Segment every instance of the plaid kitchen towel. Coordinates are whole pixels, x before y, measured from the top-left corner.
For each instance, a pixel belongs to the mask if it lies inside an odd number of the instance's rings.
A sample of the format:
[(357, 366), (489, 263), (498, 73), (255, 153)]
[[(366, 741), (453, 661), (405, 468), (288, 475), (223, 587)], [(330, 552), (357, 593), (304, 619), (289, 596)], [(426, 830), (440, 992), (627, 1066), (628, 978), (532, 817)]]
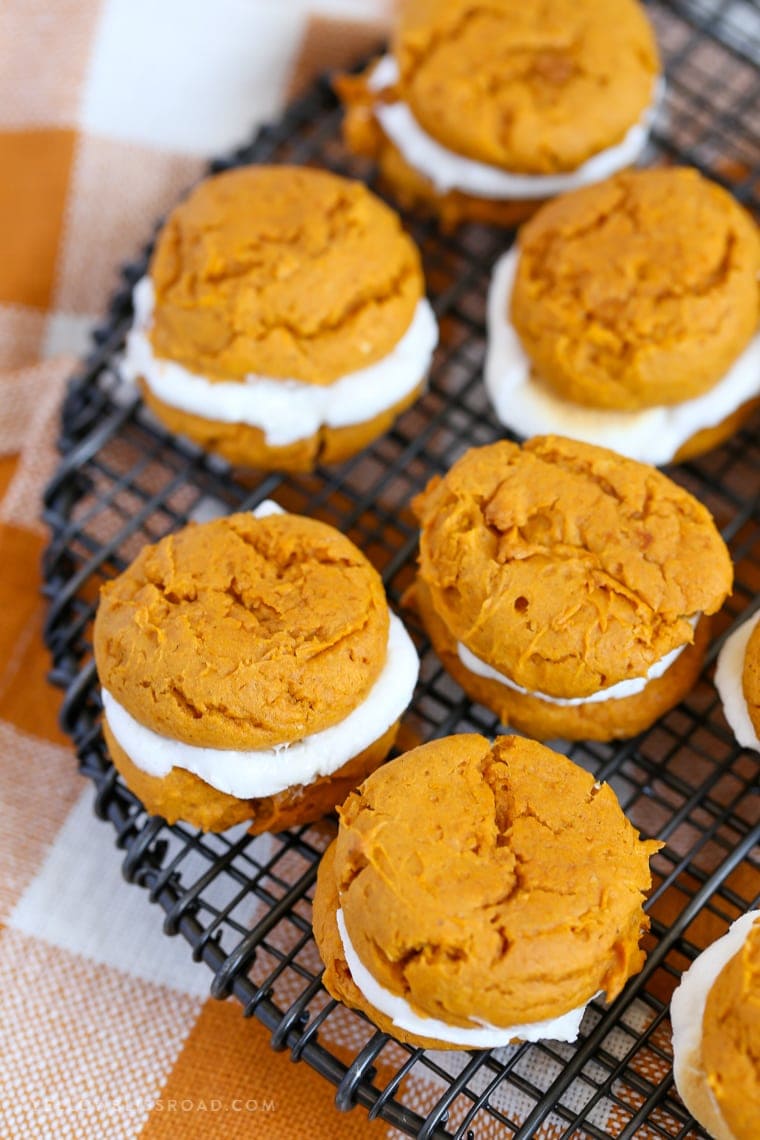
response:
[(123, 883), (112, 831), (92, 816), (90, 787), (78, 776), (72, 746), (56, 726), (59, 696), (45, 681), (49, 660), (41, 639), (40, 561), (46, 535), (40, 519), (40, 494), (56, 463), (54, 443), (64, 382), (117, 282), (119, 264), (143, 246), (155, 222), (199, 175), (208, 157), (248, 138), (256, 124), (275, 116), (292, 90), (316, 71), (354, 57), (378, 36), (375, 22), (385, 17), (383, 0), (56, 0), (8, 0), (0, 6), (0, 633), (0, 1136), (5, 1140), (260, 1136), (277, 1138), (388, 1135), (388, 1126), (334, 1111), (334, 1088), (308, 1068), (272, 1051), (264, 1027), (243, 1018), (239, 1004), (209, 999), (210, 971), (192, 962), (187, 944), (162, 935), (160, 915), (143, 894)]

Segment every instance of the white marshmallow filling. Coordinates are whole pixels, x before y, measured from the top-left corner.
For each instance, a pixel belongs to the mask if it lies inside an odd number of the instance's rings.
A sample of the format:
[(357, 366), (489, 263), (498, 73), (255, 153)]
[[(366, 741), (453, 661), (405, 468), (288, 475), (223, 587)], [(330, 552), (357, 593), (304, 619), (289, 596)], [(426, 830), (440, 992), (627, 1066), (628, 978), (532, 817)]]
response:
[(336, 918), (344, 955), (354, 983), (369, 1003), (388, 1018), (398, 1028), (415, 1035), (475, 1049), (496, 1048), (510, 1044), (513, 1040), (530, 1041), (551, 1040), (571, 1042), (576, 1040), (587, 1004), (552, 1019), (503, 1027), (498, 1027), (473, 1018), (473, 1029), (452, 1025), (435, 1018), (419, 1016), (404, 998), (392, 993), (377, 982), (361, 961), (348, 935), (342, 910), (338, 908)]
[(114, 738), (136, 767), (151, 776), (163, 778), (175, 767), (192, 773), (217, 790), (241, 799), (251, 799), (274, 795), (296, 785), (308, 785), (318, 778), (334, 773), (380, 738), (399, 718), (409, 705), (418, 675), (419, 663), (415, 647), (401, 620), (391, 613), (386, 662), (367, 697), (340, 722), (292, 743), (285, 743), (263, 750), (218, 749), (194, 746), (156, 733), (133, 718), (106, 688), (102, 689), (104, 713)]
[(556, 434), (612, 449), (625, 456), (654, 465), (670, 463), (680, 448), (697, 432), (717, 425), (748, 401), (760, 395), (760, 333), (755, 336), (726, 373), (711, 389), (699, 396), (673, 405), (664, 405), (633, 412), (591, 408), (565, 400), (533, 373), (531, 362), (509, 317), (512, 294), (520, 250), (515, 246), (495, 264), (489, 292), (487, 310), (487, 352), (484, 371), (485, 385), (496, 414), (502, 424), (526, 439), (534, 435)]
[(760, 740), (751, 719), (743, 690), (743, 672), (747, 645), (754, 629), (760, 620), (759, 611), (744, 622), (726, 639), (717, 659), (714, 681), (722, 702), (725, 716), (739, 744), (745, 748), (750, 748), (760, 752)]
[[(671, 666), (689, 643), (677, 647), (651, 665), (646, 674), (640, 677), (626, 679), (601, 689), (587, 696), (568, 698), (561, 698), (523, 688), (504, 674), (498, 671), (478, 657), (462, 643), (457, 642), (457, 652), (461, 663), (471, 672), (486, 679), (493, 680), (521, 694), (534, 697), (553, 705), (569, 707), (610, 700), (623, 699), (641, 693), (651, 681), (663, 675)], [(688, 620), (694, 629), (701, 614)]]
[(278, 379), (249, 373), (240, 381), (211, 381), (172, 360), (155, 356), (148, 334), (152, 323), (155, 297), (151, 279), (146, 276), (136, 283), (133, 296), (134, 324), (127, 336), (125, 351), (120, 367), (122, 377), (133, 383), (141, 378), (159, 400), (173, 408), (217, 422), (246, 424), (261, 429), (269, 446), (284, 446), (312, 436), (322, 427), (340, 428), (369, 421), (404, 400), (421, 384), (427, 374), (438, 339), (437, 323), (430, 303), (424, 297), (417, 304), (410, 326), (388, 355), (367, 367), (348, 373), (326, 386), (314, 385), (293, 379)]
[[(664, 92), (664, 81), (659, 77), (654, 84), (651, 102), (639, 121), (631, 127), (620, 142), (599, 152), (573, 171), (554, 174), (535, 175), (514, 173), (467, 157), (450, 150), (430, 136), (418, 122), (407, 105), (402, 102), (374, 104), (373, 112), (387, 137), (396, 147), (410, 166), (428, 179), (439, 193), (458, 191), (480, 198), (494, 200), (539, 200), (599, 181), (634, 163), (645, 146), (651, 125)], [(368, 81), (369, 89), (378, 93), (395, 84), (399, 78), (398, 64), (392, 56), (386, 55), (377, 64)]]

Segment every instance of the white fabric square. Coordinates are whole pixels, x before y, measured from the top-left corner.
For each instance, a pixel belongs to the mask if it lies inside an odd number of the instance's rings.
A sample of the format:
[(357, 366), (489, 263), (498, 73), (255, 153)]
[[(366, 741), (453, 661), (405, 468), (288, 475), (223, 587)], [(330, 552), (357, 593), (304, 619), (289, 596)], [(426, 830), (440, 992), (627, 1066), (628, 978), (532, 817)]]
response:
[(159, 986), (133, 979), (102, 965), (95, 965), (13, 930), (0, 931), (0, 983), (3, 995), (3, 1015), (0, 1019), (0, 1055), (3, 1061), (0, 1095), (0, 1132), (5, 1140), (79, 1140), (83, 1137), (114, 1140), (138, 1136), (202, 1008), (199, 999), (166, 990)]
[(96, 317), (60, 312), (51, 315), (47, 320), (42, 345), (41, 355), (46, 358), (64, 354), (83, 357), (91, 346), (91, 334), (96, 321)]
[(163, 147), (180, 153), (209, 155), (245, 141), (255, 123), (274, 116), (282, 101), (282, 85), (300, 38), (304, 14), (287, 3), (257, 3), (240, 0), (160, 0), (105, 0), (85, 83), (81, 119), (82, 128), (110, 137)]
[(115, 968), (130, 975), (192, 996), (208, 997), (212, 974), (204, 964), (192, 962), (190, 946), (179, 936), (170, 939), (162, 932), (162, 913), (159, 907), (150, 905), (146, 892), (126, 883), (121, 876), (122, 854), (115, 848), (113, 828), (92, 817), (93, 790), (87, 786), (69, 814), (35, 878), (10, 914), (8, 925), (72, 953)]
[(322, 15), (356, 21), (377, 21), (390, 19), (393, 11), (393, 0), (315, 0), (295, 0), (293, 7), (297, 4), (311, 15), (318, 16)]

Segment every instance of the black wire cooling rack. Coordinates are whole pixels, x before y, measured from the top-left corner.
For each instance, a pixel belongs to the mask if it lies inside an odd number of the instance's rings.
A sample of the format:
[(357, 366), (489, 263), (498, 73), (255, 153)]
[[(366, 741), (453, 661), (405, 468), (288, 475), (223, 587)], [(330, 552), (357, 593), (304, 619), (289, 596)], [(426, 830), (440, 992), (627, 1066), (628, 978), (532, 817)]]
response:
[[(609, 1009), (593, 1002), (576, 1046), (545, 1043), (470, 1054), (428, 1053), (399, 1045), (330, 999), (320, 985), (320, 964), (311, 935), (310, 910), (317, 863), (329, 837), (327, 824), (254, 840), (238, 831), (211, 836), (149, 816), (117, 776), (104, 750), (90, 636), (98, 584), (122, 570), (140, 547), (196, 517), (251, 507), (271, 494), (290, 509), (322, 518), (351, 536), (381, 571), (396, 606), (412, 575), (417, 532), (407, 504), (433, 473), (445, 470), (464, 449), (499, 437), (480, 379), (484, 352), (484, 303), (489, 271), (510, 236), (478, 226), (442, 235), (432, 222), (405, 219), (423, 252), (429, 288), (443, 330), (428, 393), (375, 445), (347, 464), (309, 476), (271, 476), (243, 484), (222, 464), (166, 433), (118, 383), (113, 364), (131, 315), (130, 287), (144, 271), (147, 253), (128, 267), (91, 354), (69, 388), (62, 415), (60, 466), (45, 495), (45, 518), (52, 532), (44, 563), (53, 682), (65, 689), (61, 723), (75, 742), (82, 770), (97, 786), (96, 812), (114, 827), (127, 880), (144, 887), (165, 912), (164, 930), (184, 937), (208, 968), (214, 996), (236, 995), (245, 1011), (267, 1025), (274, 1049), (288, 1049), (336, 1085), (339, 1109), (360, 1105), (407, 1133), (425, 1137), (693, 1137), (702, 1135), (672, 1087), (668, 1000), (683, 968), (739, 914), (760, 901), (760, 757), (736, 748), (709, 677), (721, 636), (760, 596), (760, 452), (757, 417), (729, 442), (700, 461), (670, 472), (710, 507), (733, 552), (737, 579), (704, 676), (683, 703), (642, 736), (619, 745), (576, 745), (569, 755), (613, 785), (632, 822), (667, 844), (653, 862), (657, 881), (649, 905), (653, 925), (646, 967)], [(760, 214), (760, 7), (745, 0), (683, 0), (650, 4), (667, 68), (669, 89), (648, 159), (695, 164)], [(313, 163), (372, 181), (372, 170), (345, 155), (339, 136), (340, 113), (327, 82), (321, 82), (251, 143), (210, 166), (213, 171), (244, 162)], [(463, 730), (493, 735), (499, 728), (492, 714), (469, 702), (443, 672), (411, 614), (405, 615), (422, 655), (421, 680), (404, 728), (405, 744)]]

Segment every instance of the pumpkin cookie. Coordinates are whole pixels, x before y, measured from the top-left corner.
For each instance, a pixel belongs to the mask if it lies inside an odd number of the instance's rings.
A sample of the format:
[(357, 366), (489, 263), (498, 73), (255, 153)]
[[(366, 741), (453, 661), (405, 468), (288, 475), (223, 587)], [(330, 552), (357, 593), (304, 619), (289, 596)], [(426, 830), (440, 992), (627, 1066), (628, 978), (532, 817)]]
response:
[(254, 166), (235, 169), (205, 180), (173, 211), (159, 236), (147, 276), (135, 288), (135, 324), (128, 337), (123, 372), (140, 384), (147, 403), (166, 425), (239, 465), (295, 470), (309, 470), (318, 462), (345, 459), (385, 430), (421, 391), (437, 339), (436, 323), (426, 298), (419, 254), (392, 211), (362, 185), (323, 171), (303, 168)]
[(320, 864), (314, 903), (314, 933), (325, 967), (324, 984), (334, 997), (365, 1012), (380, 1029), (407, 1043), (435, 1048), (489, 1048), (520, 1040), (575, 1040), (586, 1003), (602, 991), (610, 1001), (644, 962), (638, 940), (649, 925), (641, 904), (651, 881), (648, 859), (661, 845), (642, 841), (621, 810), (612, 790), (564, 757), (535, 742), (512, 736), (490, 742), (474, 733), (435, 740), (401, 756), (369, 777), (341, 806), (339, 833)]
[(756, 1140), (760, 1118), (760, 913), (753, 911), (736, 920), (725, 935), (700, 955), (684, 975), (670, 1003), (673, 1032), (674, 1076), (677, 1088), (687, 1108), (715, 1140)]
[(359, 77), (343, 77), (336, 86), (347, 108), (345, 134), (350, 149), (377, 158), (384, 178), (402, 204), (432, 207), (449, 224), (471, 219), (509, 226), (525, 217), (541, 201), (576, 186), (594, 182), (634, 162), (645, 144), (660, 86), (660, 65), (655, 39), (645, 12), (635, 0), (621, 0), (612, 6), (603, 0), (552, 0), (538, 5), (502, 0), (498, 3), (474, 4), (467, 0), (410, 0), (401, 7), (389, 54)]
[(751, 617), (740, 624), (726, 640), (717, 659), (715, 674), (715, 684), (721, 697), (726, 718), (740, 746), (760, 752), (760, 610)]
[(400, 620), (390, 615), (380, 577), (352, 542), (322, 522), (279, 512), (260, 517), (242, 513), (185, 529), (145, 548), (126, 571), (103, 588), (94, 631), (95, 657), (103, 693), (105, 731), (115, 765), (152, 813), (214, 831), (248, 819), (254, 832), (305, 822), (326, 813), (385, 757), (394, 740), (398, 719), (410, 701), (417, 674), (417, 656)]
[(760, 289), (760, 236), (753, 220), (728, 192), (689, 168), (667, 168), (625, 172), (597, 185), (562, 196), (541, 209), (520, 231), (519, 244), (496, 265), (489, 298), (486, 385), (500, 421), (525, 437), (550, 431), (611, 447), (630, 457), (658, 464), (692, 456), (714, 446), (732, 433), (760, 400)]
[(556, 437), (538, 437), (521, 447), (507, 441), (468, 451), (443, 478), (435, 478), (413, 504), (421, 525), (418, 577), (412, 592), (436, 651), (468, 694), (497, 712), (503, 722), (537, 738), (610, 739), (639, 733), (686, 694), (699, 672), (709, 633), (703, 615), (717, 612), (732, 585), (730, 557), (707, 509), (659, 471), (596, 447)]

